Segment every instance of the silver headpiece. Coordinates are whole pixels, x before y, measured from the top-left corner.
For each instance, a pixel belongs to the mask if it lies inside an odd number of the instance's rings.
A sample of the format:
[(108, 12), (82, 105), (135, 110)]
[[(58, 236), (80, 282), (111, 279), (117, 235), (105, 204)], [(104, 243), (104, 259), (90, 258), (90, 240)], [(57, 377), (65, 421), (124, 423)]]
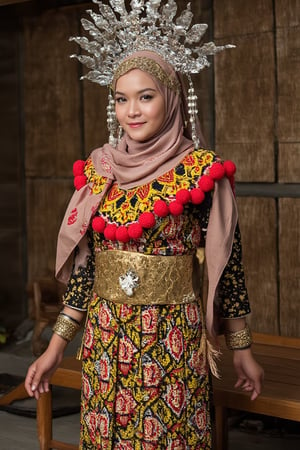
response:
[[(193, 15), (189, 2), (186, 8), (176, 19), (177, 7), (175, 0), (130, 0), (131, 12), (127, 11), (124, 0), (109, 0), (110, 6), (98, 0), (92, 1), (99, 6), (99, 15), (91, 10), (87, 11), (93, 21), (83, 18), (81, 22), (84, 29), (88, 32), (92, 39), (90, 40), (86, 37), (71, 37), (70, 40), (74, 41), (90, 55), (72, 55), (91, 70), (82, 77), (104, 86), (111, 86), (116, 70), (125, 58), (140, 50), (151, 50), (157, 53), (173, 66), (174, 70), (188, 76), (190, 84), (190, 89), (192, 89), (190, 74), (198, 73), (210, 64), (207, 57), (225, 49), (235, 47), (231, 45), (217, 46), (212, 42), (199, 45), (202, 38), (207, 29), (207, 24), (195, 24), (191, 26)], [(193, 105), (195, 102), (195, 96), (193, 92)]]

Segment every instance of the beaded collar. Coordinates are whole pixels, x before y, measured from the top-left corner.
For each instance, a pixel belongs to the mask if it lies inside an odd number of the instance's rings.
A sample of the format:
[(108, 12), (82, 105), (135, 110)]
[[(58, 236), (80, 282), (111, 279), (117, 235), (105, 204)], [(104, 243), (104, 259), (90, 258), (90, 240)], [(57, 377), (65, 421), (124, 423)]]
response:
[[(203, 175), (199, 177), (195, 187), (188, 189), (179, 189), (175, 195), (175, 199), (155, 200), (152, 211), (146, 211), (141, 213), (136, 221), (128, 224), (119, 226), (114, 223), (109, 223), (102, 217), (95, 215), (92, 219), (91, 224), (94, 231), (98, 233), (102, 233), (107, 240), (116, 241), (127, 243), (132, 239), (136, 240), (142, 237), (143, 230), (155, 227), (158, 219), (167, 217), (168, 215), (177, 216), (183, 214), (185, 204), (191, 203), (195, 205), (199, 205), (204, 201), (206, 193), (214, 190), (215, 181), (220, 180), (226, 176), (229, 180), (233, 189), (234, 186), (234, 174), (236, 170), (235, 164), (231, 160), (213, 162), (205, 171)], [(86, 162), (82, 160), (76, 160), (73, 166), (74, 184), (76, 190), (79, 190), (90, 181), (85, 174), (85, 168)]]

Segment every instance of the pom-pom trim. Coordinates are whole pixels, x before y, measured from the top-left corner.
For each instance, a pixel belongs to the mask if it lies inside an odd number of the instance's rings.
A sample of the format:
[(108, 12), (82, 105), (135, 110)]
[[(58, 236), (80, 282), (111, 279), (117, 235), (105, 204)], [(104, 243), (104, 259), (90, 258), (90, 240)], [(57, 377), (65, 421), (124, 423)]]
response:
[[(226, 176), (229, 180), (232, 187), (234, 186), (234, 174), (236, 171), (236, 166), (232, 161), (228, 160), (223, 162), (214, 162), (205, 172), (198, 181), (197, 187), (190, 189), (181, 189), (176, 192), (175, 199), (169, 202), (162, 200), (155, 200), (153, 207), (153, 211), (147, 211), (140, 214), (137, 221), (129, 224), (119, 226), (114, 223), (106, 223), (103, 217), (95, 216), (92, 221), (92, 227), (95, 232), (104, 233), (104, 239), (126, 243), (133, 239), (137, 239), (142, 238), (143, 230), (153, 228), (157, 222), (156, 218), (163, 218), (169, 215), (178, 216), (182, 214), (184, 210), (184, 205), (191, 203), (195, 205), (199, 205), (204, 201), (206, 193), (214, 189), (215, 180), (219, 180)], [(76, 189), (80, 189), (88, 181), (84, 173), (84, 161), (79, 160), (74, 163), (73, 169), (74, 177), (74, 182)]]

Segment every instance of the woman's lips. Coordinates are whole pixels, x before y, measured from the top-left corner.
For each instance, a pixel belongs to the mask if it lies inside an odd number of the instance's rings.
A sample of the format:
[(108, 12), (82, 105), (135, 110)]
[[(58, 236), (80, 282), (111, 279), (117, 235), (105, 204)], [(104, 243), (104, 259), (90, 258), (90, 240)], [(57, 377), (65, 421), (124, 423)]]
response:
[(130, 128), (137, 128), (143, 125), (144, 123), (145, 122), (141, 122), (137, 123), (130, 123), (128, 124)]

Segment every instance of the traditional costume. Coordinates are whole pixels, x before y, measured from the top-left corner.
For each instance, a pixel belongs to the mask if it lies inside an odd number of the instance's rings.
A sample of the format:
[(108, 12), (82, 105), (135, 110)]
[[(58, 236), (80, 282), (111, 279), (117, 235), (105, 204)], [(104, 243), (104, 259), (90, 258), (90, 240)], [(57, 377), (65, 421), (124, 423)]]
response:
[[(233, 186), (234, 164), (230, 161), (222, 161), (213, 151), (202, 149), (199, 126), (196, 116), (196, 100), (191, 83), (186, 97), (182, 74), (197, 72), (207, 64), (206, 55), (224, 48), (210, 43), (198, 48), (196, 59), (178, 43), (183, 35), (188, 43), (196, 42), (206, 29), (203, 23), (190, 28), (191, 14), (189, 6), (174, 24), (175, 3), (171, 0), (159, 10), (160, 1), (131, 2), (132, 11), (128, 14), (122, 1), (110, 1), (112, 9), (98, 1), (100, 14), (90, 13), (94, 23), (84, 20), (83, 25), (95, 39), (91, 43), (85, 38), (74, 39), (94, 56), (79, 56), (92, 70), (86, 77), (101, 84), (109, 84), (113, 92), (119, 77), (136, 68), (148, 72), (165, 100), (166, 117), (158, 133), (145, 142), (135, 142), (127, 134), (116, 136), (112, 94), (108, 110), (108, 121), (111, 134), (110, 142), (92, 153), (86, 161), (77, 161), (73, 167), (76, 190), (67, 209), (59, 235), (57, 251), (57, 278), (67, 283), (64, 305), (87, 312), (82, 351), (83, 371), (82, 376), (81, 449), (134, 450), (198, 450), (211, 448), (211, 424), (210, 411), (211, 393), (210, 372), (216, 370), (210, 340), (218, 333), (222, 319), (244, 317), (250, 310), (242, 265), (241, 244)], [(209, 280), (207, 304), (202, 305), (199, 248), (204, 248)], [(112, 34), (118, 37), (118, 46), (113, 47)], [(121, 14), (122, 24), (116, 17)]]

